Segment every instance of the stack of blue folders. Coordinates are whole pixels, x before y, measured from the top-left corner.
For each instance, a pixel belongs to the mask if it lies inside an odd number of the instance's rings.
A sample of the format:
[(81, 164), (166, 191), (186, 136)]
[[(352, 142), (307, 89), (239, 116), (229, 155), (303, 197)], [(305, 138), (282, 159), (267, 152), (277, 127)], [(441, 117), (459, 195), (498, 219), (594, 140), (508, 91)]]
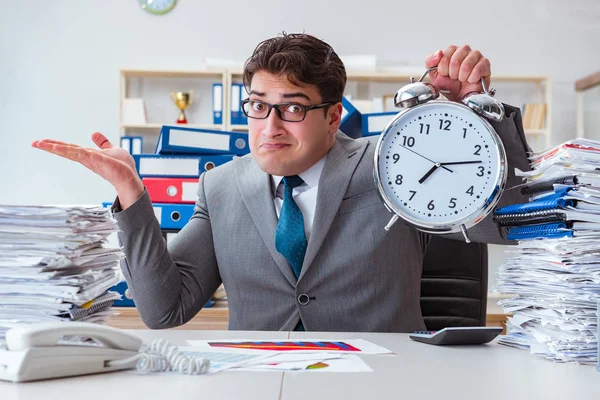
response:
[(597, 309), (600, 298), (600, 200), (600, 142), (577, 139), (531, 156), (532, 171), (516, 173), (526, 179), (521, 193), (531, 196), (528, 203), (508, 206), (495, 210), (494, 220), (508, 231), (508, 238), (518, 241), (518, 246), (509, 246), (507, 262), (499, 268), (497, 291), (515, 296), (499, 302), (506, 313), (514, 315), (507, 320), (508, 334), (500, 339), (499, 343), (528, 350), (532, 353), (556, 361), (587, 364), (598, 363), (598, 324)]
[[(199, 180), (202, 173), (227, 163), (237, 156), (242, 156), (249, 153), (248, 133), (242, 132), (225, 131), (191, 128), (184, 125), (164, 126), (161, 129), (155, 153), (151, 154), (132, 154), (136, 164), (136, 168), (152, 202), (155, 215), (159, 222), (165, 238), (171, 237), (184, 227), (193, 215)], [(133, 300), (126, 295), (124, 300), (115, 305), (133, 305)], [(125, 294), (127, 288), (124, 281), (114, 289)]]

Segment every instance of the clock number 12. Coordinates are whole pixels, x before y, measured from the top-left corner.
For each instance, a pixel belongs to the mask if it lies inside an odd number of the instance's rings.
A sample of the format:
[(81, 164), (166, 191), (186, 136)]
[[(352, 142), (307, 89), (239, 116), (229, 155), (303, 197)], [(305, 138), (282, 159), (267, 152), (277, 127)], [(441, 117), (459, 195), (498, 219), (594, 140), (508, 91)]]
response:
[(439, 119), (440, 124), (439, 129), (441, 130), (450, 131), (451, 122), (452, 121), (448, 120)]

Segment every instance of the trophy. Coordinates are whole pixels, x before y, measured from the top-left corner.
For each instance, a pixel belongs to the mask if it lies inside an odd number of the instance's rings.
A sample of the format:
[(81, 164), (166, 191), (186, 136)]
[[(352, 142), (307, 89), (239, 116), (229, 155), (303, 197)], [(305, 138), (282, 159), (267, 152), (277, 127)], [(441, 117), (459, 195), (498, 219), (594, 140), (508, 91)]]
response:
[(194, 91), (190, 90), (189, 92), (171, 92), (170, 94), (177, 107), (180, 109), (180, 113), (176, 123), (180, 124), (187, 124), (186, 116), (184, 111), (192, 102)]

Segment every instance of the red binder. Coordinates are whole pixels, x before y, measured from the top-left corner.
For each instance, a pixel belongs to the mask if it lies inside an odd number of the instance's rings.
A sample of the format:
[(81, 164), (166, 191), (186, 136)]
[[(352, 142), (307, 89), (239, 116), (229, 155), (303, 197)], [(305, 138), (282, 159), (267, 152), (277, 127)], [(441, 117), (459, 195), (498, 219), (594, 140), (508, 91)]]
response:
[(142, 181), (147, 189), (150, 199), (152, 203), (195, 203), (197, 196), (197, 190), (199, 179), (195, 178), (143, 178)]

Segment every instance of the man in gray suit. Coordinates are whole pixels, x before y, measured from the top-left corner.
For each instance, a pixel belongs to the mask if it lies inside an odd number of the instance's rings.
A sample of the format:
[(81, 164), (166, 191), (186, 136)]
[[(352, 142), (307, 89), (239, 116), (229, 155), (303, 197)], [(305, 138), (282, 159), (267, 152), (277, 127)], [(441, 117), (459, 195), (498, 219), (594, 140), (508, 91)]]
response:
[[(121, 267), (144, 323), (151, 328), (167, 328), (184, 324), (197, 314), (222, 281), (228, 296), (231, 329), (258, 330), (378, 331), (403, 332), (425, 329), (420, 307), (420, 283), (423, 257), (430, 237), (399, 221), (387, 233), (384, 228), (391, 216), (383, 204), (373, 180), (374, 150), (377, 138), (350, 139), (339, 131), (346, 74), (343, 64), (330, 46), (309, 34), (286, 34), (261, 42), (245, 64), (244, 79), (250, 97), (244, 104), (249, 126), (250, 154), (202, 174), (193, 217), (168, 245), (164, 241), (149, 198), (129, 154), (113, 145), (99, 132), (91, 137), (101, 150), (90, 149), (51, 140), (33, 142), (33, 146), (79, 162), (113, 184), (118, 196), (113, 209), (121, 230), (119, 237), (127, 257)], [(457, 102), (468, 92), (481, 90), (480, 79), (490, 80), (490, 62), (468, 46), (452, 46), (427, 58), (426, 67), (439, 66), (430, 76), (435, 87), (448, 91), (447, 98)], [(509, 171), (528, 168), (527, 147), (518, 110), (508, 106), (506, 119), (494, 124), (507, 150)], [(506, 244), (500, 229), (488, 219), (468, 231), (472, 240)], [(505, 191), (500, 205), (525, 201), (517, 191)], [(510, 172), (507, 188), (519, 182)]]

